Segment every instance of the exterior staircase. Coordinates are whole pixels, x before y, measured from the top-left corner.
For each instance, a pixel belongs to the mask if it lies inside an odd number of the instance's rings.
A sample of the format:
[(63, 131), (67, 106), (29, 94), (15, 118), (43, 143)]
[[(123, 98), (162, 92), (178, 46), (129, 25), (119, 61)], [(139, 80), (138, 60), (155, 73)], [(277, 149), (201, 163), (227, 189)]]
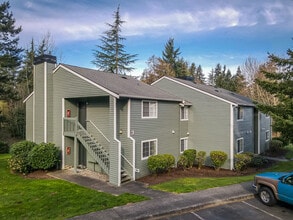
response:
[[(77, 138), (83, 145), (89, 153), (94, 159), (101, 167), (104, 171), (105, 173), (109, 175), (110, 167), (110, 163), (109, 154), (103, 147), (79, 122), (77, 122)], [(122, 169), (121, 172), (121, 184), (124, 184), (130, 181), (131, 181), (131, 177), (128, 175), (126, 171)]]

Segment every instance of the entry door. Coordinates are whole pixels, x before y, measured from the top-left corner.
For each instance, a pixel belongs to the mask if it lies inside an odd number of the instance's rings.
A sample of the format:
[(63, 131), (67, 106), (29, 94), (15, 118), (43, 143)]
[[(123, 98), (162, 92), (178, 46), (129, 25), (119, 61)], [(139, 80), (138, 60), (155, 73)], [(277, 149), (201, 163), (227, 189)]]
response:
[[(79, 118), (79, 122), (86, 130), (86, 120), (87, 116), (86, 113), (87, 111), (86, 106), (86, 102), (79, 102), (79, 115), (78, 113)], [(86, 167), (87, 161), (87, 156), (86, 158), (87, 153), (85, 148), (80, 142), (79, 145), (79, 159), (78, 164), (83, 166)]]

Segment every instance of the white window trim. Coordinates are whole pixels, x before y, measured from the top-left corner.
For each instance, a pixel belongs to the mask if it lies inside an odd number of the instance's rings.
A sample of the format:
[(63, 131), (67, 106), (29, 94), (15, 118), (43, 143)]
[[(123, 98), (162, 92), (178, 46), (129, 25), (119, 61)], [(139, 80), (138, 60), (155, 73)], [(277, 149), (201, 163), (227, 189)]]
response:
[(144, 160), (148, 159), (150, 157), (148, 156), (152, 156), (152, 155), (146, 156), (148, 157), (143, 157), (143, 143), (150, 142), (154, 141), (155, 143), (155, 153), (153, 155), (157, 155), (158, 141), (158, 139), (148, 139), (150, 140), (145, 140), (141, 141), (141, 159)]
[[(182, 153), (186, 150), (188, 149), (188, 137), (183, 137), (185, 138), (180, 138), (180, 144), (179, 149), (180, 147), (180, 153)], [(182, 152), (181, 147), (181, 141), (184, 140), (185, 145), (186, 144), (184, 149)]]
[[(181, 106), (180, 109), (180, 121), (188, 121), (189, 117), (189, 108), (186, 106)], [(184, 118), (182, 118), (182, 111), (181, 110), (183, 107), (183, 113), (184, 111), (183, 115), (184, 113)]]
[[(236, 111), (237, 115), (236, 114), (237, 118), (236, 116), (237, 120), (238, 121), (243, 121), (244, 119), (244, 108), (240, 106), (239, 106), (236, 108), (237, 112)], [(238, 118), (238, 111), (242, 111), (242, 118)]]
[[(142, 100), (141, 103), (141, 118), (144, 119), (153, 119), (158, 118), (158, 103), (157, 101), (149, 100)], [(155, 111), (155, 116), (149, 116), (147, 117), (143, 115), (143, 104), (144, 102), (153, 103), (157, 104), (156, 105), (156, 110), (155, 108), (156, 113)]]
[[(243, 138), (238, 138), (236, 141), (236, 146), (237, 154), (243, 153), (244, 151), (244, 138), (242, 137)], [(242, 140), (243, 146), (242, 145), (242, 150), (240, 151), (238, 151), (239, 147), (238, 149), (238, 141), (239, 141)]]
[[(265, 132), (265, 140), (267, 143), (270, 139), (270, 132), (271, 131), (267, 130)], [(267, 139), (267, 135), (268, 133), (268, 137)]]

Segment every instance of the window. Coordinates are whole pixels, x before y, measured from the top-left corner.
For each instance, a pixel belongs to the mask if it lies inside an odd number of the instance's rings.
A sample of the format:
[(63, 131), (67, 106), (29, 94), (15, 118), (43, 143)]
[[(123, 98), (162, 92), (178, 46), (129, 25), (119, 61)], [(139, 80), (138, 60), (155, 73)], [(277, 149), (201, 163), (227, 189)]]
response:
[(185, 107), (180, 107), (180, 120), (188, 120), (188, 108), (184, 106)]
[(142, 101), (142, 118), (157, 118), (157, 102), (155, 101)]
[(155, 138), (154, 140), (150, 140), (142, 141), (142, 159), (147, 159), (149, 156), (154, 155), (156, 154), (157, 148), (157, 141)]
[(244, 112), (243, 107), (238, 107), (237, 110), (237, 120), (243, 120), (244, 116)]
[(269, 141), (270, 137), (270, 133), (268, 129), (265, 133), (265, 140), (268, 141)]
[(181, 138), (180, 141), (180, 151), (181, 153), (185, 151), (187, 148), (188, 150), (188, 138)]
[(244, 151), (244, 139), (243, 138), (239, 138), (238, 140), (237, 138), (237, 153), (240, 153)]

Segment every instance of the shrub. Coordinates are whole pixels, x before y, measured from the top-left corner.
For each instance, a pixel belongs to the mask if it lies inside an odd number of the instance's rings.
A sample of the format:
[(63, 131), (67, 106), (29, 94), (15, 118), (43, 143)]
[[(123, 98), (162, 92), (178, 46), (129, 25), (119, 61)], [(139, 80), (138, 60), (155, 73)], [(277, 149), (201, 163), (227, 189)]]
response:
[(165, 154), (161, 155), (154, 155), (149, 157), (147, 163), (148, 168), (151, 173), (155, 174), (164, 173), (170, 170), (175, 164), (175, 159), (173, 155)]
[(241, 153), (243, 154), (236, 154), (234, 158), (235, 158), (234, 167), (236, 171), (241, 171), (247, 168), (250, 164), (253, 156), (249, 155), (251, 154)]
[(223, 166), (226, 161), (228, 157), (226, 153), (221, 151), (211, 151), (210, 154), (210, 156), (212, 163), (216, 170), (219, 170), (221, 166)]
[(283, 147), (283, 142), (279, 140), (275, 139), (271, 140), (269, 142), (269, 149), (270, 153), (277, 153), (281, 151), (282, 151)]
[(29, 160), (32, 167), (32, 168), (37, 170), (38, 169), (46, 170), (54, 167), (57, 165), (59, 157), (59, 150), (54, 144), (50, 143), (42, 143), (40, 144), (33, 147), (33, 148), (28, 155)]
[(199, 151), (197, 154), (198, 169), (202, 169), (200, 168), (204, 165), (206, 154), (206, 152), (204, 151)]
[(186, 156), (182, 154), (182, 156), (181, 154), (177, 162), (177, 166), (178, 168), (182, 168), (184, 170), (189, 167), (188, 163), (188, 159), (187, 156)]
[(194, 149), (188, 149), (183, 152), (184, 157), (185, 155), (187, 159), (187, 165), (189, 168), (193, 166), (195, 162), (196, 156), (196, 150)]
[(11, 158), (9, 161), (9, 165), (12, 170), (17, 172), (24, 173), (28, 173), (32, 171), (32, 168), (28, 157), (29, 153), (33, 148), (33, 147), (37, 145), (33, 142), (29, 141), (20, 141), (22, 142), (18, 142), (12, 145), (10, 149)]
[(251, 159), (250, 165), (251, 167), (262, 168), (264, 165), (268, 164), (268, 160), (262, 156), (260, 155), (254, 155)]
[(293, 159), (293, 144), (290, 144), (284, 147), (286, 151), (285, 158), (289, 160), (292, 159)]
[(0, 154), (4, 154), (9, 153), (9, 145), (7, 143), (3, 142), (0, 141)]

